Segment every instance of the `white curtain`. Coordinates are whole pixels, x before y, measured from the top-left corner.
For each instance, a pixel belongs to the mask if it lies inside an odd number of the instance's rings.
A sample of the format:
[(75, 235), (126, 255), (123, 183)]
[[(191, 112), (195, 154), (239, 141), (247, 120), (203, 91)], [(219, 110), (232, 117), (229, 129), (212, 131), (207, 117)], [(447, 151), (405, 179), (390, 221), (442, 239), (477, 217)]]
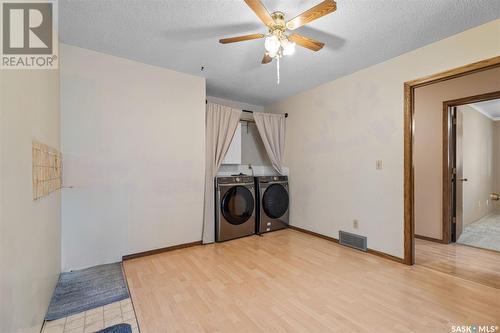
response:
[(215, 242), (215, 200), (214, 202), (215, 192), (214, 179), (231, 143), (239, 122), (242, 111), (228, 107), (208, 102), (206, 110), (206, 156), (204, 210), (204, 219), (202, 240), (204, 244)]
[(280, 174), (284, 174), (283, 161), (284, 156), (285, 134), (285, 116), (282, 114), (274, 114), (258, 112), (254, 112), (253, 115), (260, 135), (262, 139), (267, 153), (275, 170)]

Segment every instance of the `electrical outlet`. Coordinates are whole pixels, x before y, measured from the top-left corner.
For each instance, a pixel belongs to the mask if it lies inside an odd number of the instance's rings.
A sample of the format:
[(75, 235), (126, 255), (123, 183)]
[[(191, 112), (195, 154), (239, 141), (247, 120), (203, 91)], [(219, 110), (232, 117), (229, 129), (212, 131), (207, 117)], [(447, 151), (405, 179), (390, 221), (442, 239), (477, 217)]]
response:
[(376, 160), (376, 169), (378, 170), (382, 170), (382, 160)]
[(353, 221), (353, 227), (354, 229), (358, 229), (359, 225), (359, 221), (355, 219)]
[(482, 207), (481, 206), (481, 201), (478, 201), (478, 208)]
[(489, 206), (490, 202), (488, 198), (486, 201), (486, 206)]

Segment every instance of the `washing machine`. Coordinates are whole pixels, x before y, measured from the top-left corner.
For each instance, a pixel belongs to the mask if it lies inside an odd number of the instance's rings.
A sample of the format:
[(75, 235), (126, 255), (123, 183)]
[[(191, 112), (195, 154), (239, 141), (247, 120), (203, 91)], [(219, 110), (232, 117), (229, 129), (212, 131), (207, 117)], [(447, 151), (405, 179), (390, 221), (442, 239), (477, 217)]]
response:
[(289, 224), (289, 199), (288, 176), (260, 176), (255, 179), (259, 201), (258, 213), (258, 220), (256, 228), (256, 232), (259, 234), (271, 231), (287, 228)]
[(216, 177), (216, 198), (215, 202), (216, 208), (216, 221), (215, 225), (216, 241), (219, 242), (246, 236), (255, 234), (256, 216), (255, 184), (252, 176), (242, 176)]

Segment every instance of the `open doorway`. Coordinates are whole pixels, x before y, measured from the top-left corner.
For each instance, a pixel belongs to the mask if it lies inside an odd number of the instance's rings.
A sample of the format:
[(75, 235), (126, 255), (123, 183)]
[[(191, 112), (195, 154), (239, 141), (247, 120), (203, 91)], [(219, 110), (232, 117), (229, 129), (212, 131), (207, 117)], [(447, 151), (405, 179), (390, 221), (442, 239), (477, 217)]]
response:
[[(494, 95), (500, 90), (500, 56), (477, 63), (405, 83), (405, 263), (419, 265), (500, 289), (500, 272), (497, 265), (500, 260), (500, 252), (462, 245), (461, 237), (471, 217), (465, 217), (457, 221), (457, 214), (464, 217), (463, 202), (455, 202), (464, 196), (456, 193), (463, 188), (452, 187), (452, 180), (460, 179), (461, 185), (471, 185), (465, 179), (470, 177), (463, 173), (464, 169), (457, 170), (457, 164), (451, 165), (457, 146), (453, 131), (457, 131), (453, 118), (463, 116), (465, 106), (500, 98)], [(487, 144), (476, 144), (474, 152), (478, 150), (491, 151), (489, 163), (480, 162), (481, 170), (485, 169), (489, 172), (493, 173), (493, 141)], [(497, 205), (489, 196), (498, 189), (485, 186), (489, 192), (486, 196), (480, 194), (481, 209)], [(486, 215), (479, 216), (474, 222), (493, 211), (486, 210)], [(474, 129), (475, 134), (485, 131)], [(459, 141), (458, 149), (464, 149)], [(490, 135), (495, 132), (491, 128)], [(463, 126), (457, 129), (463, 131)], [(495, 182), (489, 178), (490, 183)], [(457, 227), (457, 223), (463, 223)]]
[(450, 191), (444, 197), (450, 201), (444, 205), (451, 210), (449, 219), (444, 221), (445, 227), (450, 229), (450, 241), (479, 248), (500, 251), (500, 143), (500, 91), (469, 97), (456, 100), (445, 102), (443, 109), (445, 113), (444, 117), (447, 121), (449, 144), (444, 149), (445, 159), (448, 163), (442, 191)]

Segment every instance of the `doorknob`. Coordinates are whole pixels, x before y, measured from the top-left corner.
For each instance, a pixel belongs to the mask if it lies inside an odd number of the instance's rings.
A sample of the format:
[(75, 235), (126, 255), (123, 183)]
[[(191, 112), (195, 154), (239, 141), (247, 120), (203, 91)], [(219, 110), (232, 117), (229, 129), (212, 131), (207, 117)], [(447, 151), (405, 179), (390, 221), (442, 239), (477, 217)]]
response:
[(465, 182), (469, 180), (466, 178), (461, 178), (460, 181)]

